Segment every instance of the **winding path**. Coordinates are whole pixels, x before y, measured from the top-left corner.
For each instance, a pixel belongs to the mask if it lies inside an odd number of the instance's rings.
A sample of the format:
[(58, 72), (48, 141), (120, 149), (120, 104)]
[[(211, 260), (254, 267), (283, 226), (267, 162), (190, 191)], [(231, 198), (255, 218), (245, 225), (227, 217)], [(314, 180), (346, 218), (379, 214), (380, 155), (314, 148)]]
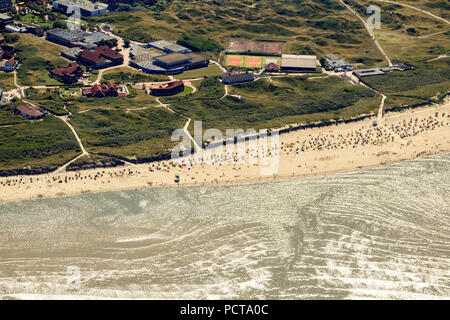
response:
[(412, 6), (411, 5), (400, 2), (388, 0), (375, 0), (378, 1), (388, 3), (390, 3), (406, 7), (419, 11), (428, 15), (447, 24), (450, 24), (450, 22), (449, 21), (430, 12), (423, 9)]
[(384, 57), (386, 61), (387, 61), (389, 66), (393, 65), (390, 59), (381, 46), (377, 40), (376, 41), (375, 35), (373, 31), (367, 24), (365, 20), (353, 9), (342, 0), (339, 0), (342, 5), (344, 6), (356, 16), (363, 24), (364, 25), (375, 44), (378, 49)]
[(163, 103), (158, 99), (160, 98), (156, 98), (156, 100), (161, 106), (162, 107), (166, 109), (170, 112), (178, 115), (187, 119), (187, 121), (184, 126), (183, 129), (183, 130), (192, 142), (193, 143), (196, 150), (198, 152), (203, 150), (201, 146), (197, 143), (190, 133), (188, 129), (190, 123), (192, 119), (184, 115), (178, 113), (173, 110), (169, 107), (169, 105)]

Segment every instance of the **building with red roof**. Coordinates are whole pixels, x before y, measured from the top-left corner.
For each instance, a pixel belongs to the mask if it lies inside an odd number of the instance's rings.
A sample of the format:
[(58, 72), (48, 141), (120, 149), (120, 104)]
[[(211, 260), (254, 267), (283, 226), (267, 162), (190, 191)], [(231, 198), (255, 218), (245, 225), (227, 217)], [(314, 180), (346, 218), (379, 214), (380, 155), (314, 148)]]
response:
[(83, 76), (83, 71), (79, 65), (75, 62), (72, 62), (69, 66), (62, 68), (58, 68), (51, 71), (50, 73), (56, 77), (58, 77), (62, 82), (67, 83), (72, 83), (77, 82), (79, 77)]
[(45, 116), (48, 112), (43, 109), (38, 107), (34, 107), (30, 105), (22, 105), (17, 107), (16, 106), (16, 110), (24, 117), (31, 120), (32, 119), (39, 119)]
[(112, 65), (112, 61), (105, 58), (101, 55), (96, 52), (95, 52), (88, 50), (84, 50), (80, 53), (79, 57), (79, 61), (83, 64), (93, 68), (98, 69), (105, 68)]
[(6, 72), (10, 71), (14, 71), (16, 69), (18, 62), (13, 58), (9, 58), (11, 59), (1, 61), (0, 64), (0, 70), (2, 71), (6, 71)]
[(123, 63), (124, 59), (123, 55), (116, 51), (105, 46), (98, 46), (94, 51), (88, 50), (84, 50), (80, 53), (79, 57), (79, 61), (84, 64), (93, 68), (99, 69), (104, 68), (115, 65), (119, 65)]
[(179, 80), (180, 81), (176, 81), (170, 82), (163, 86), (154, 87), (150, 89), (150, 93), (153, 95), (158, 96), (164, 96), (173, 95), (178, 93), (184, 91), (184, 85), (183, 81)]
[(121, 54), (117, 51), (110, 48), (106, 46), (98, 46), (95, 50), (96, 53), (109, 60), (111, 60), (114, 65), (119, 65), (123, 63), (124, 62), (124, 58), (122, 54)]
[(268, 72), (280, 72), (280, 67), (279, 65), (272, 62), (270, 63), (268, 63), (265, 67), (265, 71)]
[(126, 96), (126, 94), (123, 89), (123, 88), (118, 86), (111, 83), (105, 84), (107, 83), (103, 83), (101, 84), (96, 84), (91, 87), (82, 88), (82, 94), (83, 96), (100, 98), (105, 97), (115, 97), (120, 96), (118, 97)]

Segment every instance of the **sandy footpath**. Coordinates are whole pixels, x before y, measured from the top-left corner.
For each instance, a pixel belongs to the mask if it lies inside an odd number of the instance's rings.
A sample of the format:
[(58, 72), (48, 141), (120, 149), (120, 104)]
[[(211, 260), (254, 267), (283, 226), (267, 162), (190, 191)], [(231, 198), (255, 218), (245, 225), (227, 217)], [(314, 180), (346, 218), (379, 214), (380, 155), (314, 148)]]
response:
[[(235, 153), (213, 152), (213, 161), (208, 163), (199, 159), (185, 159), (184, 165), (174, 165), (171, 161), (167, 161), (122, 167), (32, 176), (17, 176), (0, 178), (0, 202), (28, 199), (54, 197), (112, 190), (130, 189), (154, 186), (162, 186), (222, 184), (333, 173), (347, 171), (431, 155), (450, 151), (450, 98), (442, 104), (387, 114), (377, 126), (372, 125), (372, 119), (346, 124), (333, 125), (328, 127), (305, 129), (280, 135), (278, 143), (269, 141), (267, 148), (256, 148), (245, 143), (245, 153), (239, 156)], [(268, 168), (257, 158), (263, 154), (262, 149), (267, 159), (271, 159), (273, 165), (278, 163), (278, 170), (271, 175), (262, 174), (262, 168)], [(227, 155), (231, 163), (224, 160)], [(211, 159), (203, 154), (204, 159)]]

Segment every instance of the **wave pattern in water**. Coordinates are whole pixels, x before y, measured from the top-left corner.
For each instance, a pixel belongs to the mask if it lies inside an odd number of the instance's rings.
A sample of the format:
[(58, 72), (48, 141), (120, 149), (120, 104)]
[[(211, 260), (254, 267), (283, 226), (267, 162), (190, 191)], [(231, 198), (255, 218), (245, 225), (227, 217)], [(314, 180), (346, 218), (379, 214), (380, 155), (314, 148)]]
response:
[[(450, 212), (448, 201), (450, 186), (450, 153), (426, 159), (422, 159), (349, 173), (330, 176), (228, 186), (167, 188), (159, 188), (0, 204), (0, 294), (5, 298), (111, 297), (126, 298), (277, 298), (285, 299), (410, 298), (450, 298)], [(81, 272), (81, 287), (70, 291), (66, 285), (68, 266), (78, 266)]]

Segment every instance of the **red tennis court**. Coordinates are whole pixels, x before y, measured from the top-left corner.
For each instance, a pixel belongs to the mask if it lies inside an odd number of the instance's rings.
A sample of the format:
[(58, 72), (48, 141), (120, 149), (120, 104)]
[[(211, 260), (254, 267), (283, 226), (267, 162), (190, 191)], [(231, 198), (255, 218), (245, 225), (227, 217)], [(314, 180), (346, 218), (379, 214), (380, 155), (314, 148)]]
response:
[(240, 66), (241, 64), (241, 57), (228, 57), (228, 64), (231, 65), (236, 66)]
[(261, 65), (260, 58), (256, 57), (248, 57), (247, 60), (247, 65), (250, 66), (259, 66)]

